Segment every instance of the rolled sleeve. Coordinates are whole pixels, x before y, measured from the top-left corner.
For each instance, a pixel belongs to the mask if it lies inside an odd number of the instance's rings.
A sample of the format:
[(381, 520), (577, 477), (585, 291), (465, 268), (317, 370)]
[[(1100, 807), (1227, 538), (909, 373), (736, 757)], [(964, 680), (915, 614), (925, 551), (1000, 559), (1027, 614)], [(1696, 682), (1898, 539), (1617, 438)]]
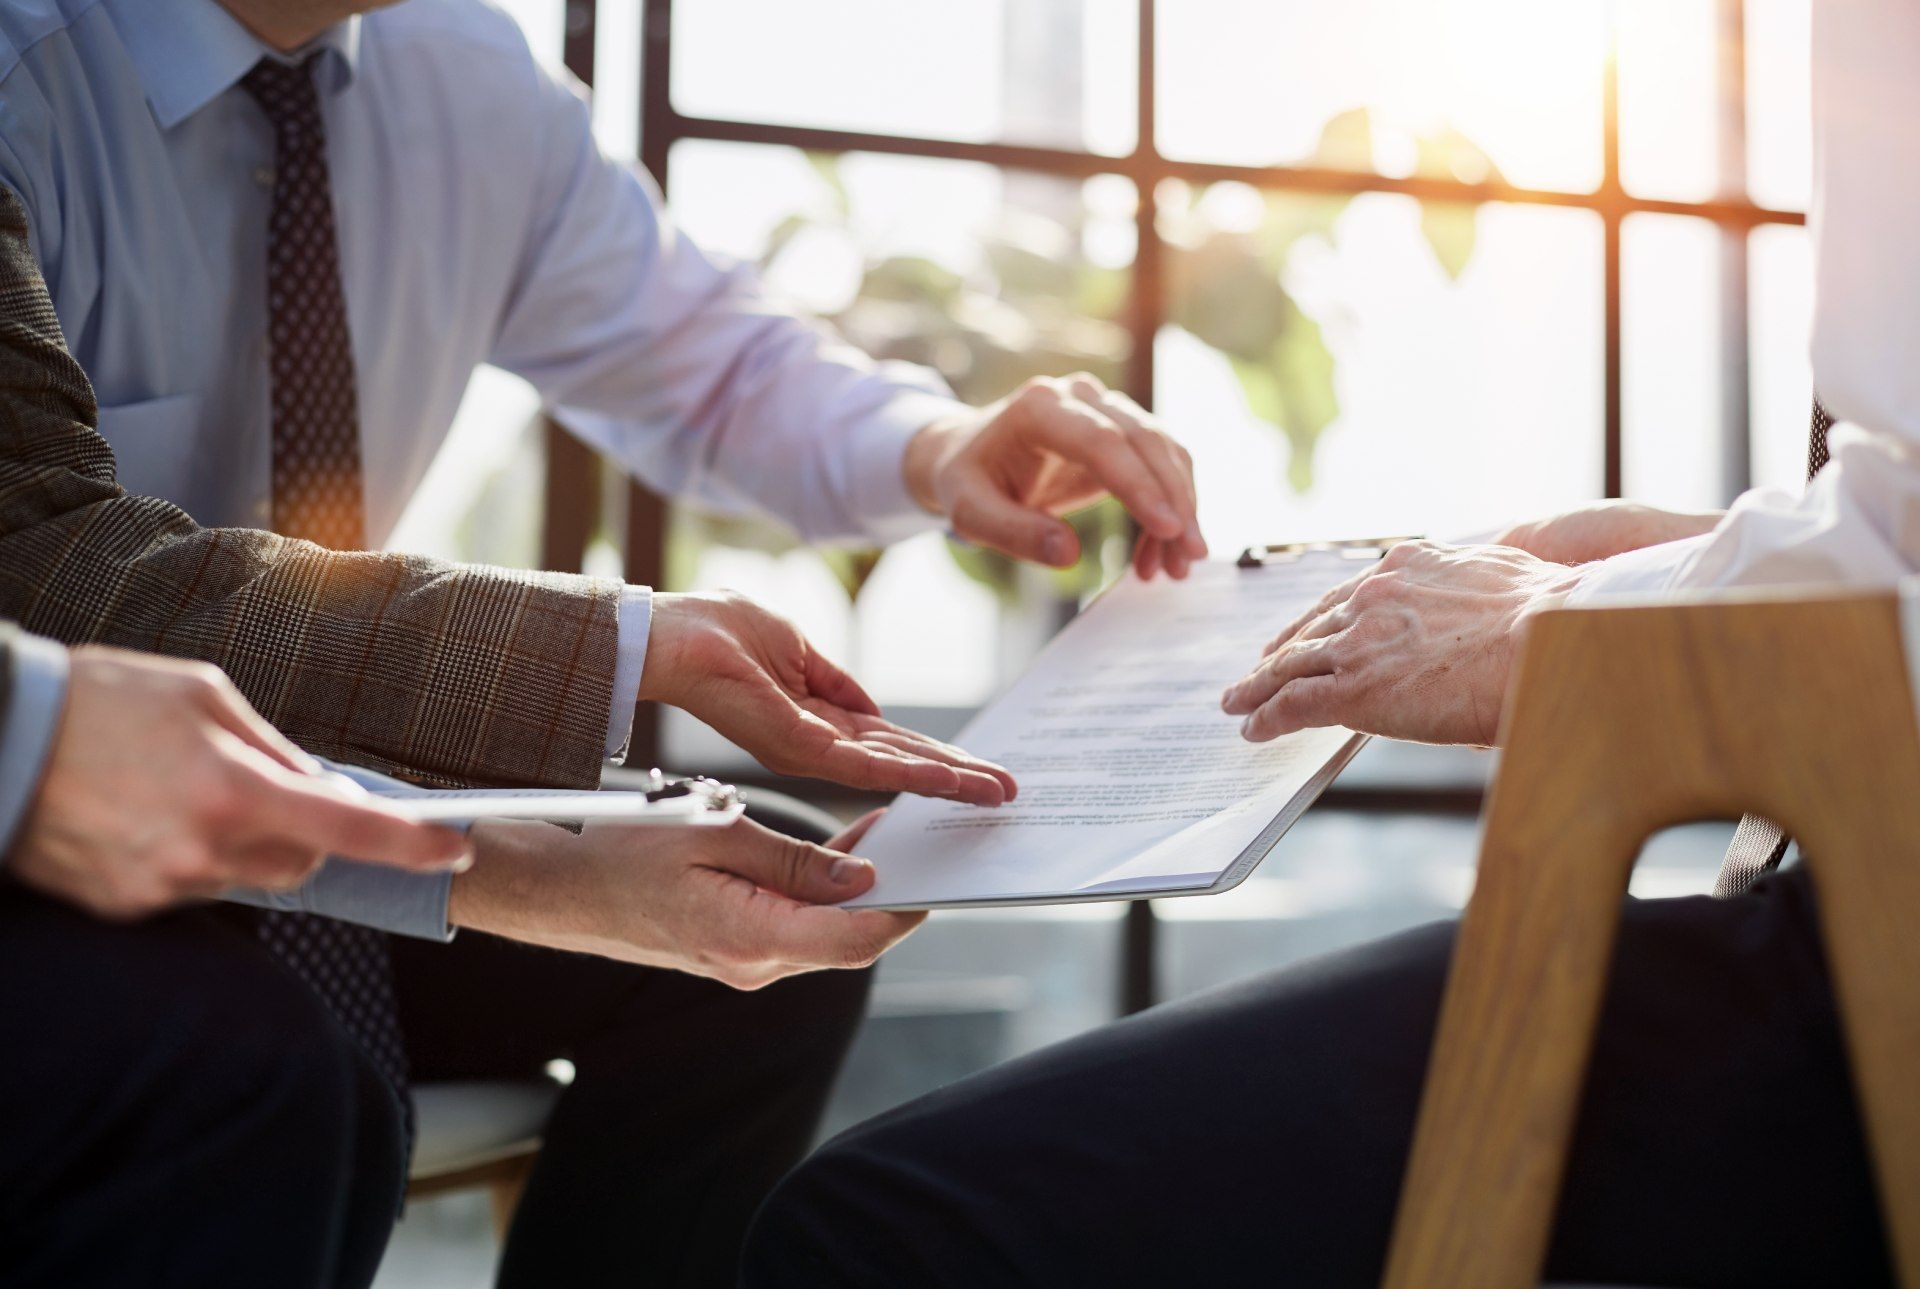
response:
[(0, 740), (0, 863), (7, 853), (37, 791), (63, 714), (68, 680), (68, 656), (65, 648), (51, 641), (21, 633), (10, 637), (11, 674), (6, 681), (10, 688)]
[(1585, 566), (1579, 584), (1568, 596), (1566, 603), (1572, 606), (1610, 599), (1655, 596), (1671, 592), (1682, 583), (1686, 571), (1709, 545), (1713, 537), (1711, 533), (1631, 551)]

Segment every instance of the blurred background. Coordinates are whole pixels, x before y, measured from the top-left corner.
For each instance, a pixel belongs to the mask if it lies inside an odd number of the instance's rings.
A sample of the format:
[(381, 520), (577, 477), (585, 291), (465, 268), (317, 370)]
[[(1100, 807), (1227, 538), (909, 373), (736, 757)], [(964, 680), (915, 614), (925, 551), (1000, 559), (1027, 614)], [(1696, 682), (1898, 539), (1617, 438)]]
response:
[[(1810, 274), (1803, 226), (1809, 170), (1806, 0), (952, 0), (939, 4), (876, 0), (503, 0), (541, 56), (590, 84), (603, 147), (652, 171), (685, 231), (709, 249), (757, 263), (774, 291), (874, 353), (933, 365), (969, 401), (991, 402), (1033, 375), (1091, 371), (1152, 407), (1196, 456), (1205, 533), (1218, 555), (1254, 542), (1403, 533), (1458, 537), (1604, 495), (1707, 508), (1757, 483), (1797, 487), (1804, 467)], [(883, 963), (874, 1014), (832, 1112), (840, 1127), (963, 1074), (1135, 1008), (1455, 911), (1466, 899), (1487, 755), (1375, 743), (1244, 887), (1222, 898), (940, 915)], [(514, 377), (485, 370), (393, 545), (454, 558), (598, 572), (673, 590), (731, 586), (790, 616), (901, 720), (950, 737), (1121, 564), (1127, 530), (1110, 509), (1080, 517), (1088, 558), (1067, 575), (1022, 569), (931, 534), (878, 554), (802, 550), (767, 523), (662, 504), (577, 448)], [(483, 1197), (465, 1194), (413, 1206), (381, 1276), (384, 1287), (485, 1284), (494, 1256)], [(752, 763), (694, 723), (641, 712), (631, 760), (770, 783)], [(1659, 837), (1635, 877), (1642, 894), (1707, 890), (1726, 830), (1704, 825)], [(783, 783), (848, 816), (871, 803)]]

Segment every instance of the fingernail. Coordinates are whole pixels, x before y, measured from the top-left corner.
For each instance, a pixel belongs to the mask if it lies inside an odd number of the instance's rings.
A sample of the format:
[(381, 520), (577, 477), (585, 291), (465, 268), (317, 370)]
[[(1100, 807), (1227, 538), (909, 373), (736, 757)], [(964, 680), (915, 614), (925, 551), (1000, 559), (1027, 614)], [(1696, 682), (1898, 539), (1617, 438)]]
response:
[(1058, 566), (1066, 563), (1070, 557), (1069, 543), (1063, 534), (1052, 533), (1045, 538), (1043, 544), (1043, 555), (1046, 562)]
[(871, 869), (871, 865), (865, 861), (849, 856), (843, 856), (833, 862), (829, 870), (829, 880), (836, 886), (847, 886), (855, 884), (863, 874)]

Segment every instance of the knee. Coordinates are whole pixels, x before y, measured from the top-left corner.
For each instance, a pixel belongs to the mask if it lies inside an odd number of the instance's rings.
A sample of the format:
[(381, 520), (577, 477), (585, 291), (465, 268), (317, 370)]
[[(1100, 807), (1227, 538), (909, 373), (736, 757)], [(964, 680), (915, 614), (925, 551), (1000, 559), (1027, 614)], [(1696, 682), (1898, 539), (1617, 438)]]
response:
[(821, 1148), (773, 1190), (755, 1217), (742, 1251), (741, 1289), (800, 1289), (804, 1287), (935, 1283), (918, 1275), (895, 1278), (906, 1269), (890, 1265), (885, 1275), (878, 1275), (865, 1263), (880, 1253), (879, 1242), (886, 1240), (890, 1227), (873, 1213), (871, 1189), (860, 1184), (861, 1169), (837, 1140)]
[[(169, 1030), (161, 1060), (188, 1078), (173, 1080), (175, 1095), (195, 1097), (219, 1131), (237, 1142), (252, 1141), (318, 1179), (371, 1182), (373, 1166), (398, 1177), (402, 1111), (397, 1098), (369, 1059), (308, 986), (273, 961), (253, 958), (229, 963), (222, 989), (190, 995)], [(391, 1142), (391, 1158), (371, 1162), (367, 1157), (368, 1142)]]

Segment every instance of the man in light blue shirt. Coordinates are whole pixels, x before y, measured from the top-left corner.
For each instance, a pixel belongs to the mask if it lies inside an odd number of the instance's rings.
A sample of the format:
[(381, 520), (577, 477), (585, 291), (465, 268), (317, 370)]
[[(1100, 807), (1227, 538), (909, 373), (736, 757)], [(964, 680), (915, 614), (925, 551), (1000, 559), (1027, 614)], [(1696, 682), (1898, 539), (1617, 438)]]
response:
[[(1019, 556), (1064, 566), (1079, 554), (1062, 512), (1112, 491), (1143, 525), (1142, 567), (1179, 572), (1202, 553), (1187, 455), (1131, 402), (1086, 377), (1040, 382), (983, 411), (956, 404), (927, 373), (877, 366), (765, 302), (749, 274), (706, 257), (673, 228), (647, 182), (597, 151), (576, 89), (537, 66), (510, 20), (477, 0), (418, 0), (363, 17), (321, 0), (26, 0), (0, 11), (0, 182), (24, 204), (35, 254), (69, 344), (92, 380), (124, 488), (176, 502), (204, 526), (265, 527), (275, 518), (274, 247), (277, 130), (243, 82), (264, 61), (304, 68), (318, 94), (337, 266), (357, 395), (356, 514), (368, 543), (382, 542), (439, 447), (474, 366), (486, 361), (527, 377), (574, 432), (663, 491), (775, 514), (809, 539), (885, 541), (938, 525)], [(618, 1048), (570, 1091), (508, 1250), (508, 1277), (716, 1279), (758, 1192), (803, 1143), (858, 1006), (858, 990), (841, 987), (811, 1024), (801, 992), (775, 1011), (662, 983), (632, 1002), (637, 972), (569, 984), (543, 960), (465, 940), (451, 948), (395, 942), (395, 972), (417, 1077), (473, 1069), (474, 1048), (506, 1037), (585, 1046), (552, 999), (623, 998), (594, 1012), (593, 1045)], [(690, 694), (706, 667), (818, 656), (745, 606), (626, 589), (619, 596), (617, 646), (582, 663), (608, 680), (607, 750), (622, 747), (636, 696), (678, 702), (773, 764), (847, 779), (997, 800), (995, 776), (914, 742), (886, 755), (888, 734), (856, 740), (864, 695), (840, 686), (819, 710), (840, 734), (831, 763), (808, 759), (754, 707)], [(615, 871), (605, 834), (577, 839), (586, 856), (548, 834), (502, 829), (475, 837), (478, 864), (452, 883), (361, 873), (310, 887), (302, 907), (435, 939), (461, 924), (566, 947), (685, 966), (696, 958), (638, 950), (642, 909), (609, 933), (578, 910), (623, 909), (618, 892), (586, 899), (575, 874)], [(627, 1106), (661, 1095), (632, 1030), (661, 1050), (696, 1015), (725, 1074), (685, 1066), (682, 1080), (723, 1101), (768, 1101), (767, 1080), (787, 1075), (782, 1108), (691, 1142), (640, 1129)], [(449, 1038), (461, 982), (489, 969), (523, 985)], [(743, 1027), (759, 1027), (792, 1069), (726, 1060)], [(771, 1018), (815, 1032), (803, 1073)], [(742, 984), (771, 979), (749, 963), (727, 969)], [(823, 718), (789, 701), (795, 732)]]

